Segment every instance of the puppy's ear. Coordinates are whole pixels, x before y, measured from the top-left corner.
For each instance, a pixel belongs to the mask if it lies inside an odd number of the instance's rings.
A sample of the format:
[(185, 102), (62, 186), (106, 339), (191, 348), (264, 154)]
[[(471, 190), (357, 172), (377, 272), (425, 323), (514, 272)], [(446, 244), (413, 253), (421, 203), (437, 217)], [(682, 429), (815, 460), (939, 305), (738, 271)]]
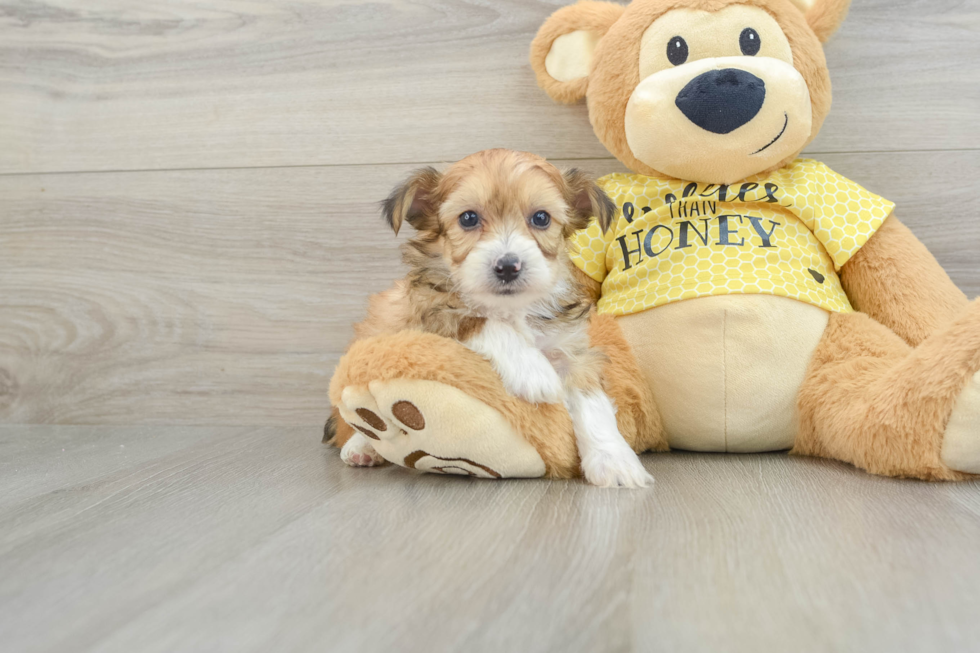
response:
[(597, 44), (610, 28), (625, 13), (625, 7), (614, 3), (584, 0), (576, 4), (565, 7), (552, 14), (541, 27), (532, 43), (530, 57), (532, 67), (536, 74), (539, 85), (554, 100), (565, 103), (572, 103), (585, 97), (594, 53)]
[(821, 42), (826, 42), (837, 30), (847, 15), (851, 0), (791, 0), (804, 14), (809, 25)]
[(434, 168), (429, 167), (415, 171), (402, 185), (395, 188), (390, 195), (382, 204), (382, 210), (385, 220), (397, 235), (402, 225), (406, 221), (418, 230), (434, 227), (430, 222), (435, 222), (438, 205), (435, 195), (441, 176)]
[(572, 169), (564, 173), (563, 177), (566, 185), (572, 214), (566, 238), (576, 231), (586, 228), (594, 218), (599, 225), (603, 233), (607, 232), (612, 223), (617, 211), (616, 206), (606, 193), (596, 184), (591, 176), (577, 169)]

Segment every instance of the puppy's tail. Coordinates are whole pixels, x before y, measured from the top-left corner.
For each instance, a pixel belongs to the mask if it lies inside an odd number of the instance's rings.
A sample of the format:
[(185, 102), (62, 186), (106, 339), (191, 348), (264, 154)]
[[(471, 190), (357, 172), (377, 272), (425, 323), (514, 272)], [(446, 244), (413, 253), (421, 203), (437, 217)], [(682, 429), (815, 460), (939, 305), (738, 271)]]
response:
[(354, 433), (353, 429), (342, 419), (337, 408), (332, 406), (330, 415), (324, 426), (322, 443), (338, 447), (342, 447), (350, 438)]
[[(336, 414), (332, 412), (333, 413), (328, 417), (323, 430), (323, 438), (322, 443), (327, 444), (332, 444), (333, 439), (336, 437), (337, 427), (337, 419)], [(337, 409), (332, 408), (333, 412)]]

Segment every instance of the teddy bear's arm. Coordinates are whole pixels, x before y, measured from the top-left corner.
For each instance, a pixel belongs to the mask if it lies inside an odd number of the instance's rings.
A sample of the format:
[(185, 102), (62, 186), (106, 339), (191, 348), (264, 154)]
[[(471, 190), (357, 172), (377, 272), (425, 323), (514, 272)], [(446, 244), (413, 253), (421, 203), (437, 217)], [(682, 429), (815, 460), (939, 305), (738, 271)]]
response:
[(841, 269), (841, 282), (854, 308), (870, 316), (895, 332), (912, 346), (916, 346), (928, 336), (951, 322), (969, 304), (966, 296), (956, 286), (930, 252), (893, 213), (883, 224), (875, 234)]

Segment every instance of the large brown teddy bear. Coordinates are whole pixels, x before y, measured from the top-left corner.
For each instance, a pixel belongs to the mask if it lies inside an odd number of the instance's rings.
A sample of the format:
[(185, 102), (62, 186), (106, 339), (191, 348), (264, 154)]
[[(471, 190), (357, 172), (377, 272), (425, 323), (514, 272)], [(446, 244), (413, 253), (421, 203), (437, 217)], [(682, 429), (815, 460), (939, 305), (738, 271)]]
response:
[[(876, 474), (935, 480), (960, 480), (980, 472), (980, 303), (968, 301), (916, 237), (893, 214), (893, 205), (799, 153), (816, 135), (831, 106), (831, 87), (822, 46), (846, 15), (848, 0), (635, 0), (629, 6), (591, 1), (563, 8), (549, 18), (532, 44), (531, 62), (542, 88), (558, 102), (586, 99), (594, 132), (614, 155), (636, 174), (613, 174), (599, 181), (619, 209), (618, 219), (605, 235), (596, 226), (578, 234), (575, 262), (599, 299), (591, 337), (609, 356), (605, 388), (617, 405), (620, 430), (637, 452), (675, 448), (702, 451), (756, 452), (779, 450), (846, 461)], [(491, 477), (576, 475), (578, 462), (569, 416), (561, 405), (532, 405), (507, 394), (487, 361), (455, 342), (427, 334), (406, 332), (357, 341), (340, 363), (331, 385), (331, 398), (345, 422), (370, 436), (377, 451), (389, 461), (420, 470)], [(347, 424), (332, 420), (328, 436), (341, 445), (352, 432)]]

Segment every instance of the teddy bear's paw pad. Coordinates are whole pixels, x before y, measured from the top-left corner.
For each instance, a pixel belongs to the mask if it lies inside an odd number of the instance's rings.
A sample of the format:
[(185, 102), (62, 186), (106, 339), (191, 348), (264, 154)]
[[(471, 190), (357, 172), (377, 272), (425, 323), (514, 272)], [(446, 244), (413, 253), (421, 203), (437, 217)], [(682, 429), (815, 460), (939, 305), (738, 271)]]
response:
[(980, 373), (977, 373), (958, 398), (948, 422), (944, 436), (941, 457), (944, 463), (953, 470), (974, 474), (980, 474)]
[(343, 389), (341, 404), (337, 407), (343, 419), (353, 428), (371, 440), (378, 441), (395, 437), (399, 434), (400, 429), (383, 416), (373, 396), (367, 387), (349, 386)]
[(637, 489), (652, 486), (654, 482), (653, 477), (648, 473), (635, 453), (628, 448), (618, 449), (613, 450), (599, 449), (587, 453), (582, 460), (582, 468), (584, 476), (589, 483), (596, 486), (606, 488), (624, 488)]
[(391, 408), (391, 412), (394, 418), (411, 430), (416, 431), (422, 431), (426, 425), (424, 417), (421, 412), (415, 405), (408, 401), (401, 400), (394, 403)]
[(386, 463), (384, 459), (373, 447), (370, 440), (360, 434), (356, 434), (348, 440), (341, 450), (341, 458), (347, 465), (355, 467), (371, 467), (380, 466)]
[(369, 384), (369, 390), (379, 415), (396, 435), (387, 437), (382, 433), (381, 440), (373, 443), (378, 452), (388, 460), (402, 466), (426, 472), (494, 478), (543, 476), (546, 470), (543, 460), (531, 444), (522, 437), (498, 410), (452, 386), (429, 380), (394, 379), (389, 381), (374, 381)]

